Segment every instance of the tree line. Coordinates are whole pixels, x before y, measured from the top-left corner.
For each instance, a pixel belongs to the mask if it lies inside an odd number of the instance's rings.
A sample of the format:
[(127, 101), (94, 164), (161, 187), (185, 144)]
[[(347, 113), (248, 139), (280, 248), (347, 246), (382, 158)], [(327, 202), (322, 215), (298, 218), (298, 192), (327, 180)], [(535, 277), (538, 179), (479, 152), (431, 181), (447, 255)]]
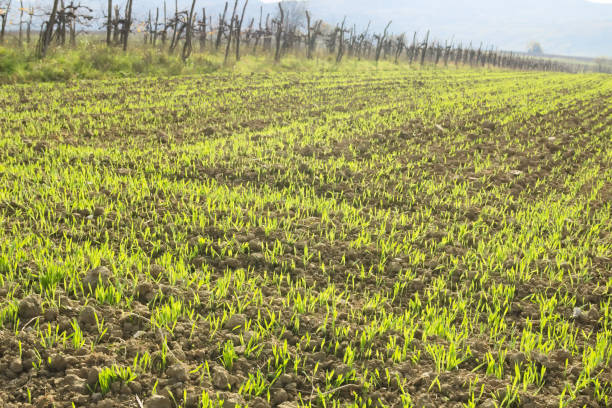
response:
[[(378, 61), (383, 60), (401, 61), (421, 65), (460, 65), (497, 67), (510, 69), (572, 72), (595, 71), (612, 73), (612, 68), (606, 65), (592, 65), (555, 60), (517, 53), (500, 51), (490, 46), (456, 43), (449, 41), (432, 40), (429, 31), (419, 38), (418, 32), (395, 34), (390, 32), (391, 22), (380, 32), (371, 31), (370, 25), (360, 31), (344, 19), (335, 25), (313, 18), (310, 12), (292, 2), (278, 2), (276, 13), (264, 15), (262, 6), (257, 16), (245, 19), (249, 0), (231, 0), (226, 2), (222, 12), (216, 16), (197, 6), (197, 0), (193, 0), (188, 9), (180, 9), (176, 0), (172, 11), (166, 3), (149, 11), (144, 19), (136, 21), (133, 12), (133, 0), (126, 0), (122, 6), (111, 0), (107, 0), (107, 7), (101, 18), (93, 17), (93, 9), (74, 1), (52, 0), (48, 10), (37, 10), (41, 22), (36, 47), (38, 56), (44, 59), (52, 45), (75, 46), (77, 35), (85, 26), (105, 30), (105, 42), (108, 47), (120, 47), (126, 52), (131, 37), (138, 33), (144, 44), (166, 50), (170, 53), (179, 52), (183, 60), (188, 60), (196, 46), (203, 52), (222, 52), (226, 63), (233, 59), (237, 61), (246, 53), (270, 55), (277, 64), (287, 53), (300, 53), (310, 60), (317, 55), (332, 56), (338, 64), (346, 57)], [(20, 0), (18, 43), (31, 43), (33, 18), (36, 14), (33, 7), (26, 8)], [(2, 0), (0, 4), (0, 44), (5, 41), (6, 24), (14, 0)]]

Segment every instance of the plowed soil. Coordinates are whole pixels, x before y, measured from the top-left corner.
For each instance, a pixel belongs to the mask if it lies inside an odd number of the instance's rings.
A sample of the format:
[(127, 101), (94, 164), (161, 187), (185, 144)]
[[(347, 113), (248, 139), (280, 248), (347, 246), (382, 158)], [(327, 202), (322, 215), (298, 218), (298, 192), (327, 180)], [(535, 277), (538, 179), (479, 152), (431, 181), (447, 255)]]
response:
[(606, 76), (442, 70), (291, 74), (126, 80), (0, 87), (0, 407), (237, 407), (360, 406), (473, 407), (604, 407), (612, 403), (612, 333), (610, 307), (612, 276), (612, 167), (612, 79)]

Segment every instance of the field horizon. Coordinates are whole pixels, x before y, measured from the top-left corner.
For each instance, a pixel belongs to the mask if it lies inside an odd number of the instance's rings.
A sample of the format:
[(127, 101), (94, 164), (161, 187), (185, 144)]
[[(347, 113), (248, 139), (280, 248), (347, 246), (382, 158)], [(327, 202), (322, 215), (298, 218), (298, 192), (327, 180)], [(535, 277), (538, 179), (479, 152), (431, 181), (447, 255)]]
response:
[[(75, 47), (67, 46), (54, 48), (47, 58), (41, 59), (36, 56), (36, 48), (31, 45), (22, 47), (11, 44), (0, 45), (0, 85), (7, 84), (53, 82), (63, 82), (77, 80), (105, 80), (125, 78), (170, 77), (229, 73), (244, 74), (296, 72), (339, 72), (380, 70), (381, 71), (417, 71), (470, 69), (488, 71), (521, 71), (521, 69), (514, 69), (492, 66), (488, 64), (474, 66), (467, 63), (450, 62), (446, 64), (427, 62), (423, 65), (402, 59), (398, 62), (388, 59), (374, 60), (352, 56), (344, 57), (342, 63), (336, 63), (336, 55), (331, 55), (323, 51), (315, 52), (312, 59), (306, 58), (303, 51), (287, 53), (279, 63), (275, 63), (272, 55), (262, 52), (245, 54), (240, 61), (224, 61), (224, 53), (208, 49), (195, 51), (189, 60), (184, 61), (178, 53), (167, 53), (164, 48), (140, 45), (123, 52), (116, 48), (106, 46), (98, 36), (82, 36)], [(563, 64), (574, 65), (587, 72), (597, 69), (596, 59), (587, 59), (557, 56), (546, 56), (540, 57), (523, 54), (521, 58), (532, 58), (543, 61), (558, 61)], [(603, 73), (612, 68), (609, 62), (603, 61), (600, 69)]]

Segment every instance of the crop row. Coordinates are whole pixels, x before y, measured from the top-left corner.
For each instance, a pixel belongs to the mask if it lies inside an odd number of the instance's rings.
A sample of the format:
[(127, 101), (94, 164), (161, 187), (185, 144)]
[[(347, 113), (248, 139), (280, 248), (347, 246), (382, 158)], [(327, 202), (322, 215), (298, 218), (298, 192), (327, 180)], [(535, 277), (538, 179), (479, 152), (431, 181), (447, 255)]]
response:
[[(558, 407), (609, 404), (612, 346), (610, 326), (610, 232), (612, 83), (606, 76), (462, 71), (396, 71), (288, 74), (110, 81), (4, 87), (0, 89), (0, 230), (0, 283), (1, 371), (7, 386), (0, 387), (0, 397), (10, 402), (88, 406), (93, 401), (135, 404), (156, 394), (179, 406), (211, 406), (218, 403), (257, 406), (297, 405), (513, 406), (554, 402)], [(54, 383), (55, 395), (43, 390)]]

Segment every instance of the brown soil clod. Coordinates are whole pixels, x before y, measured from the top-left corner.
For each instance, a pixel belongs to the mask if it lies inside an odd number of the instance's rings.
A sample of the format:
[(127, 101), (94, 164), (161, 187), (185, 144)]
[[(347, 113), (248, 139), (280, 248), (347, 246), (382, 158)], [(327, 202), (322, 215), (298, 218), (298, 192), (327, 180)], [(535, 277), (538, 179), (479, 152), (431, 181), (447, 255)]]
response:
[(78, 319), (78, 323), (87, 327), (94, 326), (98, 320), (96, 316), (96, 311), (93, 307), (88, 305), (88, 306), (83, 307), (79, 314)]
[(226, 369), (220, 366), (215, 366), (212, 371), (211, 375), (212, 383), (217, 389), (226, 390), (231, 386), (230, 381), (230, 376)]
[(65, 356), (61, 354), (53, 354), (55, 355), (51, 356), (50, 361), (49, 368), (54, 371), (65, 371), (68, 365), (67, 361)]
[(224, 327), (225, 329), (234, 330), (239, 330), (243, 328), (245, 326), (247, 319), (246, 315), (242, 314), (234, 314), (224, 323)]
[(19, 301), (18, 310), (18, 314), (21, 319), (25, 322), (42, 315), (42, 309), (40, 297), (36, 295), (31, 295)]
[(166, 371), (166, 373), (170, 379), (174, 382), (183, 382), (187, 381), (189, 377), (187, 368), (183, 364), (175, 364), (169, 367)]
[(100, 266), (93, 269), (90, 269), (83, 278), (82, 281), (83, 287), (85, 290), (89, 290), (94, 293), (98, 285), (98, 284), (107, 285), (111, 279), (112, 275), (111, 271), (105, 266)]
[(168, 397), (160, 395), (154, 395), (146, 400), (144, 404), (144, 408), (172, 408), (172, 405), (170, 400)]

